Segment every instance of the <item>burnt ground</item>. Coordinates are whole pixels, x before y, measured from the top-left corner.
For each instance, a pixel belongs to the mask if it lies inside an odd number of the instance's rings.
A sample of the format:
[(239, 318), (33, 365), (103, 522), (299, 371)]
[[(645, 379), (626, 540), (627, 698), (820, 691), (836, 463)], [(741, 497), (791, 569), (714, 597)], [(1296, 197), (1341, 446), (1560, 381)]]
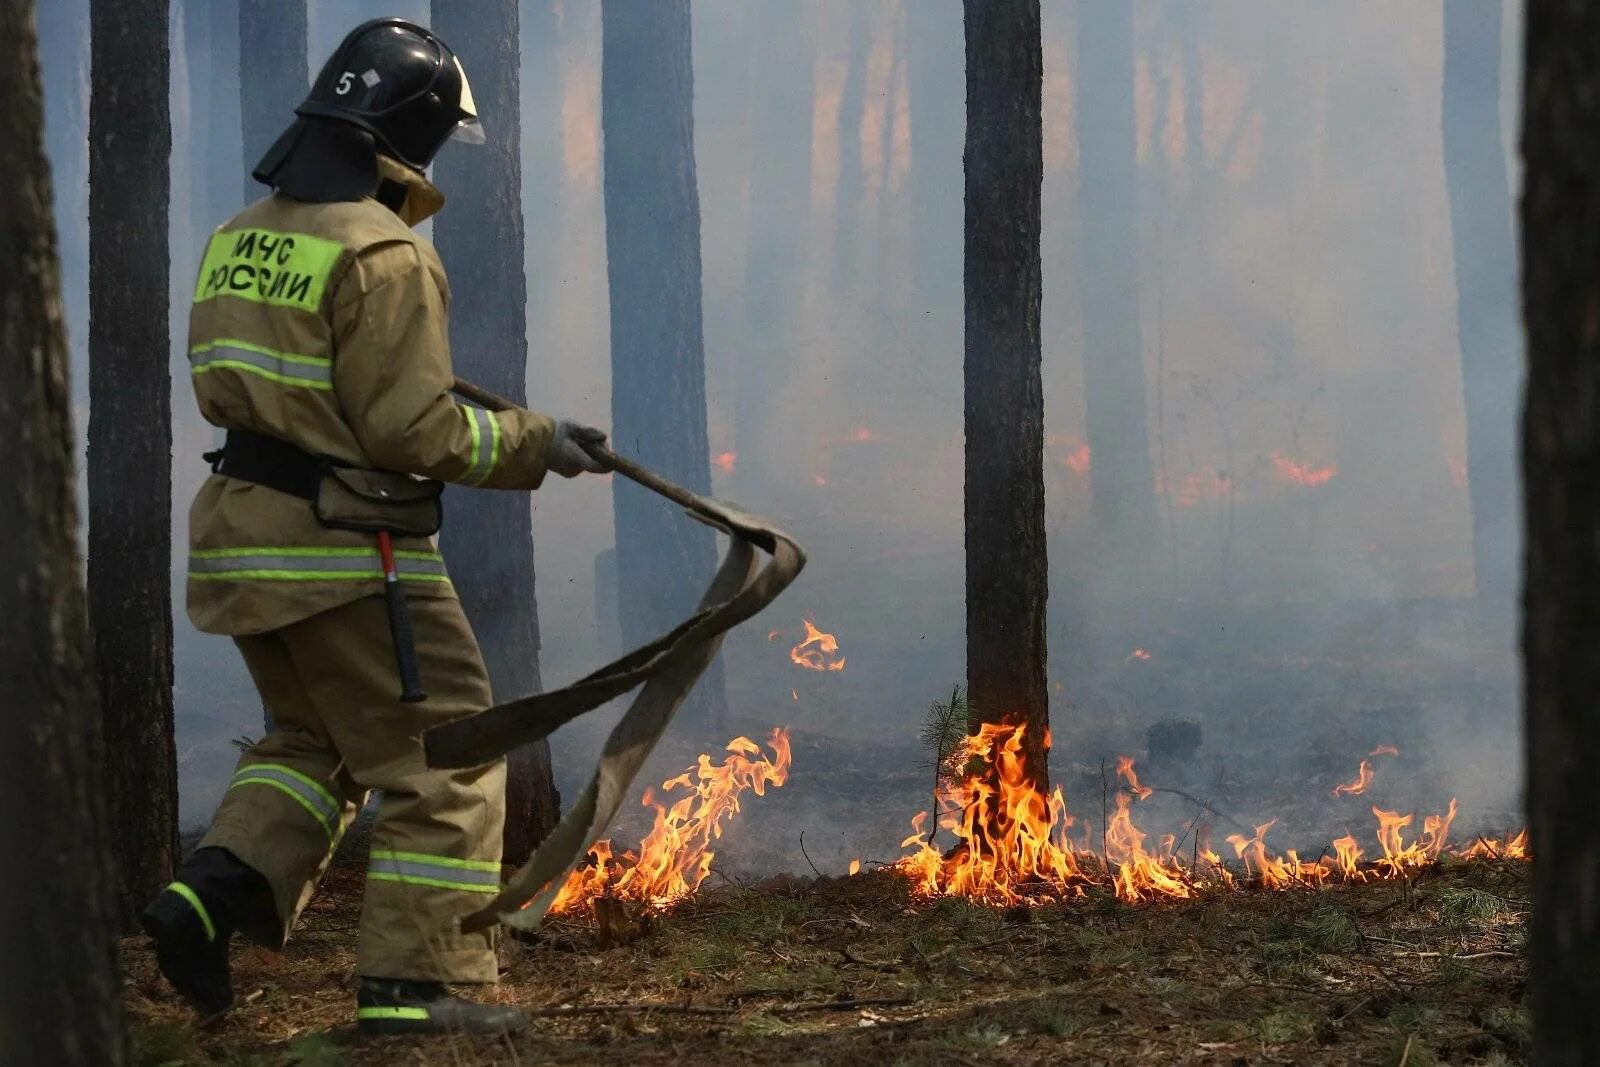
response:
[(1524, 1062), (1528, 1032), (1525, 990), (1526, 866), (1516, 863), (1448, 861), (1405, 882), (1282, 892), (1235, 889), (1190, 902), (1128, 907), (1096, 893), (1074, 903), (1005, 911), (954, 900), (914, 904), (902, 880), (887, 872), (805, 881), (788, 878), (711, 889), (620, 946), (602, 948), (590, 924), (557, 920), (533, 943), (507, 945), (502, 982), (492, 995), (535, 1012), (533, 1029), (508, 1042), (446, 1037), (417, 1043), (360, 1038), (352, 1027), (355, 931), (362, 877), (359, 867), (337, 867), (283, 955), (243, 947), (235, 953), (239, 1007), (203, 1032), (161, 985), (150, 951), (135, 938), (123, 943), (126, 995), (139, 1065), (218, 1062), (252, 1065), (567, 1063), (953, 1063), (1407, 1064)]

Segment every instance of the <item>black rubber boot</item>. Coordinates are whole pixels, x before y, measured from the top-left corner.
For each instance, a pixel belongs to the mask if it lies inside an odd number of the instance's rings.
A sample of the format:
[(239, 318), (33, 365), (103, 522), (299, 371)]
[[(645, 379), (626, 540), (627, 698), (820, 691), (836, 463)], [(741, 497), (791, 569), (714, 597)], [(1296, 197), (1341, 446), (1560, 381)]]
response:
[(155, 899), (140, 917), (142, 928), (153, 939), (159, 968), (164, 977), (192, 1008), (203, 1017), (208, 1018), (227, 1010), (233, 1003), (228, 947), (233, 931), (231, 925), (218, 925), (224, 913), (215, 900), (208, 902), (187, 883), (180, 880), (174, 882)]
[(358, 1024), (361, 1032), (370, 1035), (411, 1035), (447, 1033), (502, 1034), (522, 1029), (528, 1022), (521, 1009), (509, 1005), (485, 1004), (450, 996), (441, 983), (405, 980), (364, 978), (358, 992)]
[(204, 1019), (228, 1010), (233, 1000), (229, 962), (229, 943), (236, 930), (268, 945), (281, 940), (270, 888), (263, 877), (223, 848), (210, 847), (196, 850), (182, 865), (175, 881), (151, 903), (140, 918), (142, 927), (155, 943), (158, 966), (168, 982)]

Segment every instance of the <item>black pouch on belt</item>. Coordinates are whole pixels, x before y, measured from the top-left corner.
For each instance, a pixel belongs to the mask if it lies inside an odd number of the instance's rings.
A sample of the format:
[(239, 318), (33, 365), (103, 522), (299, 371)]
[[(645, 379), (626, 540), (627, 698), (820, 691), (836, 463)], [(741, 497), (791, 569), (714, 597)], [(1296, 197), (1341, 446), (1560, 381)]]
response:
[(398, 536), (426, 537), (435, 534), (442, 525), (443, 482), (390, 472), (337, 466), (326, 464), (317, 480), (312, 501), (313, 512), (322, 525), (331, 528), (373, 533), (385, 532)]
[(374, 534), (384, 532), (397, 536), (428, 537), (438, 532), (442, 523), (442, 482), (399, 473), (346, 466), (267, 435), (241, 430), (229, 430), (224, 448), (204, 455), (215, 472), (308, 500), (319, 523), (327, 527)]

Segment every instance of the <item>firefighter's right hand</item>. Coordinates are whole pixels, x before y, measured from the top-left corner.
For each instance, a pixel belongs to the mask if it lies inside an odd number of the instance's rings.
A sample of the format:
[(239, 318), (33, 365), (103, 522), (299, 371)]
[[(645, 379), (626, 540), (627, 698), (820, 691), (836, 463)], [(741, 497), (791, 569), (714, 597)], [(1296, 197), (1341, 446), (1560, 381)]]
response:
[(604, 473), (607, 469), (589, 453), (585, 446), (603, 444), (608, 436), (604, 431), (566, 419), (561, 419), (557, 423), (548, 465), (550, 470), (566, 478), (573, 478), (584, 472), (595, 473)]

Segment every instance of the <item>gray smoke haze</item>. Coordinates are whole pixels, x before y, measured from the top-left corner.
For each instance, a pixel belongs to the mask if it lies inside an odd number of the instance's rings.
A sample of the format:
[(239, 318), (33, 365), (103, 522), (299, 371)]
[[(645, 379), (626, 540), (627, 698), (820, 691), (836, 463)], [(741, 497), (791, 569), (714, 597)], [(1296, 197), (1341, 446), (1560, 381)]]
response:
[[(1080, 208), (1080, 126), (1105, 117), (1080, 115), (1078, 4), (1044, 0), (1044, 354), (1056, 775), (1084, 811), (1099, 798), (1073, 795), (1108, 753), (1141, 751), (1147, 724), (1175, 716), (1203, 722), (1203, 757), (1173, 778), (1226, 790), (1259, 822), (1288, 805), (1316, 830), (1328, 789), (1377, 743), (1402, 747), (1384, 804), (1432, 810), (1459, 794), (1466, 818), (1491, 826), (1515, 818), (1519, 794), (1512, 647), (1503, 617), (1487, 638), (1477, 626), (1453, 238), (1441, 144), (1442, 5), (1135, 1), (1133, 59), (1132, 93), (1136, 143), (1136, 288), (1149, 432), (1160, 531), (1138, 560), (1094, 556), (1083, 374), (1083, 300), (1118, 257), (1091, 242)], [(738, 729), (797, 728), (791, 786), (748, 807), (751, 864), (778, 863), (793, 829), (815, 826), (815, 859), (890, 858), (923, 793), (913, 742), (921, 709), (964, 675), (961, 374), (962, 25), (957, 0), (695, 0), (695, 142), (702, 216), (708, 409), (713, 489), (781, 521), (807, 546), (812, 563), (793, 592), (727, 643), (728, 695)], [(523, 4), (523, 113), (530, 403), (538, 409), (604, 423), (611, 393), (600, 120), (600, 4), (554, 0)], [(173, 327), (180, 329), (203, 235), (241, 205), (236, 6), (223, 0), (174, 0)], [(174, 567), (184, 822), (205, 821), (232, 765), (226, 738), (258, 730), (258, 704), (227, 641), (195, 634), (182, 612), (185, 515), (214, 435), (192, 410), (181, 336), (174, 336)], [(615, 623), (596, 614), (595, 557), (612, 542), (611, 486), (592, 477), (548, 486), (533, 498), (545, 681), (560, 685), (615, 653)], [(41, 4), (47, 106), (78, 396), (85, 385), (87, 0)], [(309, 55), (315, 67), (358, 19), (393, 12), (426, 21), (426, 3), (311, 2)], [(849, 667), (820, 676), (789, 663), (805, 614), (839, 637)], [(570, 794), (588, 770), (602, 723), (565, 731), (554, 743), (562, 788)], [(1507, 4), (1501, 77), (1503, 129), (1518, 96), (1520, 4)], [(1521, 352), (1511, 300), (1472, 321)], [(855, 760), (877, 784), (848, 804), (849, 787), (812, 785)], [(1479, 262), (1481, 285), (1511, 287), (1516, 269), (1508, 255)], [(661, 757), (663, 777), (689, 762), (688, 748)], [(1317, 802), (1288, 797), (1297, 774)]]

